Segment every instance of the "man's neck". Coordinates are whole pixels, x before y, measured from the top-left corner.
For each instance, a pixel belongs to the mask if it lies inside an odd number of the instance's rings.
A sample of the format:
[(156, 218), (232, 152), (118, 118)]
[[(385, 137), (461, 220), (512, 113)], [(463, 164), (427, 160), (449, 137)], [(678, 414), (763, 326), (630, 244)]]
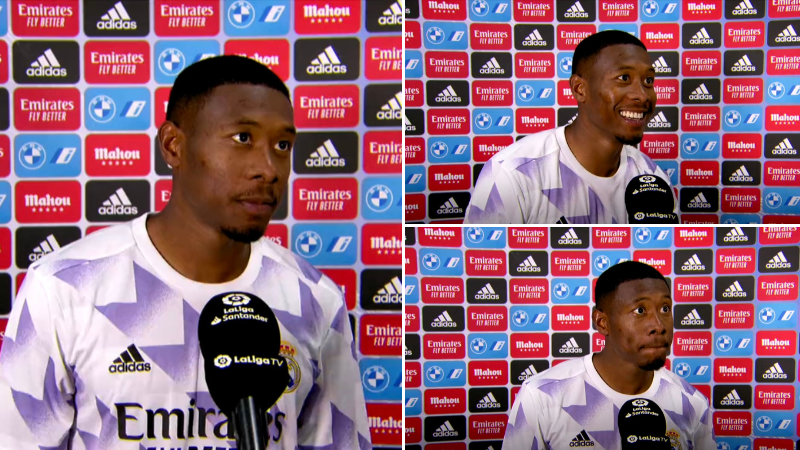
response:
[(250, 258), (251, 244), (233, 241), (219, 232), (203, 224), (187, 211), (176, 207), (170, 208), (170, 202), (161, 213), (149, 215), (146, 221), (146, 229), (153, 245), (170, 266), (186, 278), (203, 283), (224, 283), (235, 279), (243, 273), (246, 268)]
[(620, 166), (620, 157), (623, 146), (617, 139), (598, 129), (587, 120), (581, 120), (580, 114), (577, 119), (565, 128), (565, 137), (570, 150), (578, 161), (588, 172), (600, 177), (610, 177), (614, 175)]
[(615, 357), (614, 355), (605, 349), (599, 353), (594, 354), (592, 358), (592, 362), (597, 372), (606, 384), (615, 391), (627, 395), (638, 395), (648, 390), (653, 382), (655, 371), (646, 371), (628, 362)]

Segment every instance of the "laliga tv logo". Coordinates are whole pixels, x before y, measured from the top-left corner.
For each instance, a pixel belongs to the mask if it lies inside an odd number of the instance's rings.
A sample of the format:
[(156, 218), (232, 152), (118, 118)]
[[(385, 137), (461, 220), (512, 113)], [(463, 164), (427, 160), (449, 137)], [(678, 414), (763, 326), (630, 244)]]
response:
[(241, 293), (236, 293), (234, 294), (229, 294), (222, 298), (222, 302), (226, 305), (231, 306), (243, 306), (248, 305), (251, 300), (249, 296)]
[[(255, 20), (255, 9), (251, 3), (247, 1), (241, 0), (232, 3), (227, 12), (229, 22), (236, 28), (242, 29), (247, 28), (253, 24)], [(284, 5), (274, 5), (268, 7), (259, 22), (274, 23), (279, 20), (286, 8)]]
[(216, 367), (221, 368), (226, 368), (230, 366), (232, 361), (231, 357), (223, 354), (224, 355), (219, 355), (214, 359), (214, 363)]

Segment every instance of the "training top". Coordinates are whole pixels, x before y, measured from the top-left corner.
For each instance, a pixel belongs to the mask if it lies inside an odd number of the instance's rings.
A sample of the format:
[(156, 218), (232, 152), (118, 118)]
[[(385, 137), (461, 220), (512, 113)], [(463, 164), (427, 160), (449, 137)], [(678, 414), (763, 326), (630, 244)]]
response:
[(590, 354), (583, 357), (569, 360), (533, 376), (525, 381), (517, 395), (511, 410), (503, 442), (503, 449), (559, 450), (584, 447), (599, 450), (620, 450), (621, 444), (617, 423), (619, 410), (626, 401), (638, 398), (649, 399), (656, 403), (663, 412), (667, 423), (666, 432), (671, 441), (673, 449), (686, 449), (709, 450), (716, 449), (711, 410), (706, 397), (680, 377), (664, 368), (655, 371), (652, 384), (646, 392), (638, 395), (624, 395), (610, 388), (598, 374)]
[(649, 157), (632, 146), (623, 145), (620, 164), (616, 173), (610, 177), (599, 177), (586, 170), (575, 157), (566, 142), (564, 126), (528, 136), (507, 147), (493, 156), (482, 168), (465, 215), (464, 224), (553, 224), (560, 223), (579, 224), (619, 224), (628, 223), (625, 201), (625, 190), (631, 179), (644, 174), (655, 174), (670, 184), (669, 177)]
[(218, 294), (237, 290), (261, 297), (272, 309), (280, 324), (281, 354), (287, 361), (292, 379), (280, 399), (267, 413), (269, 449), (371, 449), (367, 414), (348, 315), (342, 293), (334, 283), (301, 258), (265, 238), (251, 244), (250, 259), (244, 272), (235, 280), (219, 284), (198, 283), (182, 276), (162, 258), (146, 232), (146, 215), (124, 224), (101, 230), (48, 255), (31, 266), (15, 301), (0, 354), (0, 450), (92, 450), (203, 449), (226, 450), (237, 447), (231, 427), (211, 398), (205, 382), (204, 363), (197, 337), (199, 316), (206, 302)]

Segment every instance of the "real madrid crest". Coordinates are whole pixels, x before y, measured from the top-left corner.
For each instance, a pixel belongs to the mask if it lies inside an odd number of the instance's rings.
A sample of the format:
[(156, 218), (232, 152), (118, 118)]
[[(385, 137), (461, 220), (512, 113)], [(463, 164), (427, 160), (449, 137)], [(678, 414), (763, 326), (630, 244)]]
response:
[(292, 345), (286, 341), (282, 341), (280, 345), (280, 350), (279, 352), (280, 356), (284, 357), (287, 363), (290, 379), (289, 383), (284, 393), (291, 393), (297, 390), (301, 381), (301, 371), (298, 364), (294, 358), (296, 353), (296, 351)]
[(682, 446), (680, 440), (680, 435), (675, 429), (671, 429), (665, 433), (670, 440), (671, 450), (682, 450)]

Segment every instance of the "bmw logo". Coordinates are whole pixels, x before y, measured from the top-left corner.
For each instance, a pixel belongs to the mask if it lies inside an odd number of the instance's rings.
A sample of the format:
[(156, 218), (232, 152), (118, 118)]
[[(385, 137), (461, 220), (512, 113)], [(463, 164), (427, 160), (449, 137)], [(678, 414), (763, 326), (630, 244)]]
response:
[(28, 170), (35, 170), (41, 167), (46, 161), (47, 155), (44, 147), (36, 142), (28, 142), (21, 147), (19, 151), (18, 158), (19, 163)]
[(373, 212), (383, 212), (391, 207), (393, 200), (393, 195), (391, 189), (384, 185), (375, 185), (367, 190), (365, 197), (367, 205)]
[(303, 256), (307, 258), (314, 257), (320, 253), (323, 243), (320, 235), (313, 231), (304, 231), (298, 235), (295, 242), (295, 246), (298, 252)]
[(255, 16), (255, 11), (253, 6), (248, 1), (240, 0), (232, 3), (227, 12), (229, 22), (233, 27), (242, 29), (248, 27), (253, 23)]

